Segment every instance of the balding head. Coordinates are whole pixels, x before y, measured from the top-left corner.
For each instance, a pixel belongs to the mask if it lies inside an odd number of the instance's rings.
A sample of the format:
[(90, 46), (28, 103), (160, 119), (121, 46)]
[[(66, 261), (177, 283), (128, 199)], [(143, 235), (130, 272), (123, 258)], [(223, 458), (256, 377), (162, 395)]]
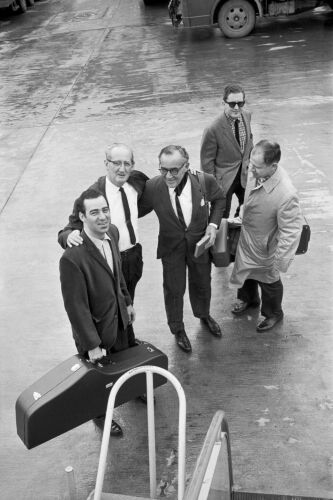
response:
[(111, 183), (119, 187), (120, 187), (127, 181), (134, 166), (134, 159), (133, 152), (131, 148), (125, 144), (121, 143), (114, 143), (106, 148), (105, 153), (106, 157), (105, 162), (107, 173), (107, 177)]

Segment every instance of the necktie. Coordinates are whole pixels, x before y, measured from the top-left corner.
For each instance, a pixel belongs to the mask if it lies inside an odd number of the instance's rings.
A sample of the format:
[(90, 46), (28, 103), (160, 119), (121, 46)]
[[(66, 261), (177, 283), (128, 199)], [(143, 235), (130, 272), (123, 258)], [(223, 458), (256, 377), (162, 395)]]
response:
[(113, 271), (113, 261), (111, 249), (110, 245), (107, 239), (104, 239), (102, 242), (102, 249), (103, 255), (112, 271)]
[(176, 195), (179, 196), (180, 196), (187, 182), (188, 177), (188, 173), (186, 171), (182, 179), (178, 185), (176, 186), (175, 191)]
[(239, 119), (236, 119), (234, 124), (235, 128), (235, 137), (239, 145), (240, 145), (240, 141), (239, 126)]
[(174, 190), (176, 197), (175, 195), (175, 200), (178, 218), (180, 222), (184, 229), (187, 227), (185, 221), (184, 217), (180, 203), (179, 198), (186, 184), (188, 178), (188, 174), (186, 171), (185, 174), (182, 179), (180, 183), (178, 184)]
[(178, 194), (177, 193), (175, 188), (175, 199), (177, 212), (178, 218), (184, 230), (187, 226), (186, 225), (184, 217), (180, 203)]
[(124, 211), (125, 215), (126, 225), (129, 233), (131, 245), (136, 243), (136, 239), (133, 227), (131, 221), (131, 215), (129, 206), (126, 194), (123, 188), (121, 187), (120, 186), (119, 190), (121, 194)]

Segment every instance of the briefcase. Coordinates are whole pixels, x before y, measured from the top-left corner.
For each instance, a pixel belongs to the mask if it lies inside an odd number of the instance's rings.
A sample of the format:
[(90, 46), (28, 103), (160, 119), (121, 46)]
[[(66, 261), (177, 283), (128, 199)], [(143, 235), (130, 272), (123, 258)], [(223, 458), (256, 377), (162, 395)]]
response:
[(227, 267), (230, 263), (230, 254), (228, 246), (228, 219), (222, 218), (219, 229), (217, 230), (216, 237), (214, 245), (210, 249), (210, 253), (212, 261), (216, 267)]
[[(132, 368), (145, 365), (152, 365), (168, 369), (168, 359), (166, 355), (150, 343), (140, 342), (139, 344), (122, 351), (112, 354), (112, 363), (104, 366), (100, 364), (93, 364), (80, 355), (74, 355), (50, 371), (21, 393), (16, 402), (16, 417), (17, 433), (28, 449), (32, 448), (72, 429), (91, 419), (105, 414), (107, 403), (111, 388), (120, 376)], [(120, 389), (116, 397), (115, 406), (120, 405), (137, 397), (146, 392), (146, 377), (144, 373), (139, 374), (125, 382)], [(165, 377), (154, 373), (153, 378), (155, 388), (167, 382)]]

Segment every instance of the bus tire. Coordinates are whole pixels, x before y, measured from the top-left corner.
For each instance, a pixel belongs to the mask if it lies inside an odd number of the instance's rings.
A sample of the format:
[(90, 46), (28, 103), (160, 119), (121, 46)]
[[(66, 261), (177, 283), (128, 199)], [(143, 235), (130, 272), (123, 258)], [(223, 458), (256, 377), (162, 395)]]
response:
[(222, 6), (218, 14), (218, 25), (224, 35), (230, 38), (239, 38), (248, 35), (253, 29), (255, 25), (256, 15), (254, 8), (248, 0), (227, 0)]
[(26, 0), (14, 0), (10, 6), (13, 13), (18, 14), (23, 13), (27, 11), (27, 5)]

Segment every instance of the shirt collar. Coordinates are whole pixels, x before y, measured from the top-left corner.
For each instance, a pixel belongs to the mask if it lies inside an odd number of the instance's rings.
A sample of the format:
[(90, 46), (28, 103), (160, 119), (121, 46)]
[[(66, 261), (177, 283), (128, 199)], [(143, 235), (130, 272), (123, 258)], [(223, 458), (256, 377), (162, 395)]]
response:
[[(107, 187), (115, 193), (119, 191), (120, 187), (115, 185), (106, 177), (106, 183)], [(121, 186), (125, 189), (126, 189), (127, 181)]]
[(95, 238), (97, 237), (93, 236), (89, 229), (87, 227), (83, 229), (88, 237), (101, 252), (102, 248), (104, 239), (105, 240), (109, 240), (111, 241), (110, 237), (106, 234), (105, 234), (103, 239)]
[(225, 115), (230, 124), (232, 124), (237, 120), (242, 121), (242, 113), (240, 113), (240, 116), (236, 118), (234, 118), (229, 115), (228, 116), (225, 112)]
[[(263, 183), (256, 186), (255, 185), (255, 189), (264, 188), (267, 193), (271, 191), (278, 183), (280, 179), (281, 173), (281, 172), (279, 165), (273, 175), (266, 179)], [(256, 183), (257, 182), (253, 183), (256, 184)]]

